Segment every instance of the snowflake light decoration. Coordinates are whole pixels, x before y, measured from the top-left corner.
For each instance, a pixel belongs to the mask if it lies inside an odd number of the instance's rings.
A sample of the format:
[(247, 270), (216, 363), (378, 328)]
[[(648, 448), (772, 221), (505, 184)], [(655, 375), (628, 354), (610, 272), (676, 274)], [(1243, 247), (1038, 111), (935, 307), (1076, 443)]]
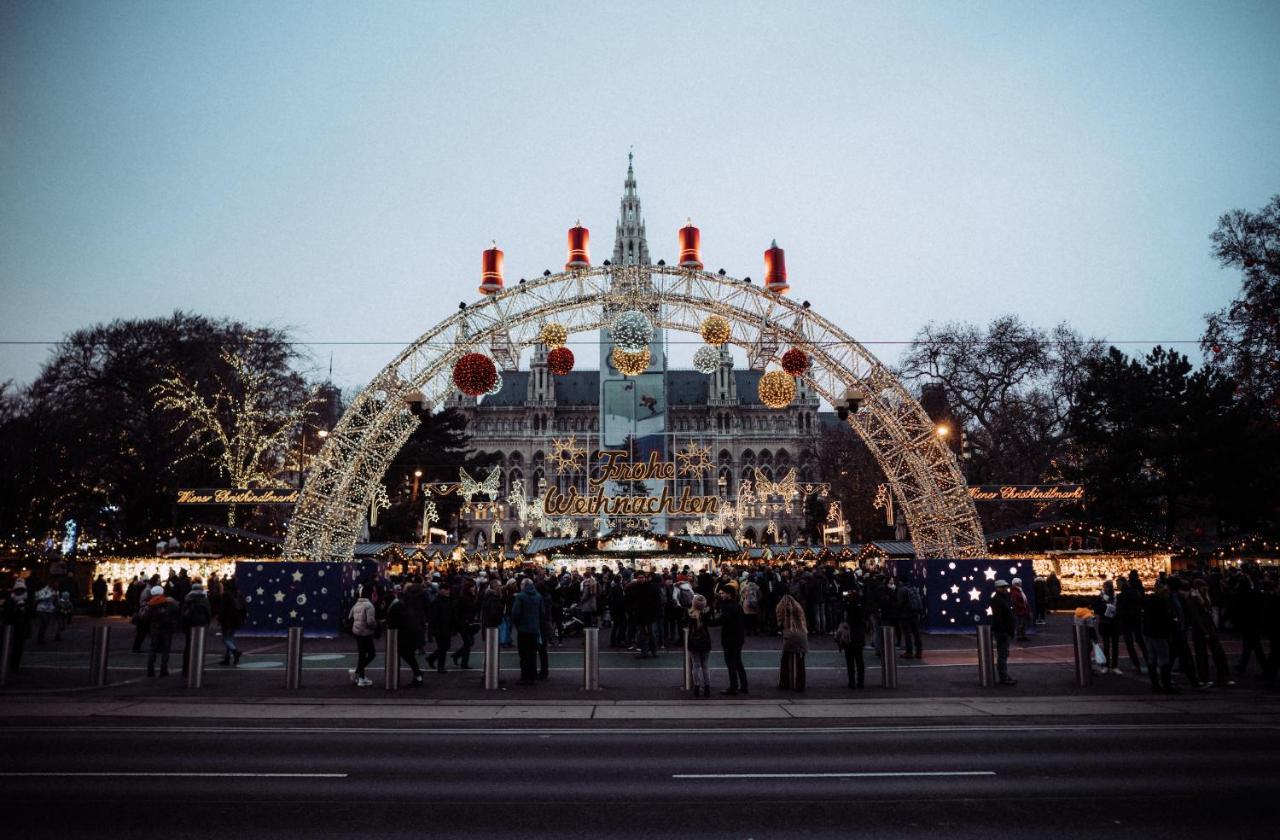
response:
[(576, 469), (586, 454), (585, 448), (579, 445), (573, 436), (565, 439), (553, 438), (550, 444), (550, 458), (557, 471), (566, 471)]
[(703, 374), (714, 374), (720, 365), (720, 354), (716, 347), (710, 346), (703, 346), (697, 350), (694, 354), (692, 362), (694, 369)]
[(699, 477), (715, 469), (715, 464), (711, 456), (711, 449), (710, 445), (702, 446), (690, 441), (685, 448), (677, 451), (676, 455), (679, 475), (691, 475)]
[(648, 318), (641, 312), (634, 310), (628, 310), (617, 317), (612, 325), (611, 332), (615, 345), (630, 353), (637, 353), (646, 349), (654, 334), (654, 329)]

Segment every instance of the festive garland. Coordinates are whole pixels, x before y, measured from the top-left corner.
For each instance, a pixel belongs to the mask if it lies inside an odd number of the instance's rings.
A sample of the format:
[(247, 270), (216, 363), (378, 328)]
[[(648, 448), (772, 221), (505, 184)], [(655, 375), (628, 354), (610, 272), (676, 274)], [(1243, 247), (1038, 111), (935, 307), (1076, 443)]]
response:
[(572, 371), (575, 360), (573, 352), (566, 347), (561, 346), (554, 349), (549, 352), (547, 356), (547, 362), (548, 368), (553, 375), (558, 376), (563, 376)]
[(716, 347), (710, 346), (703, 346), (696, 351), (693, 357), (692, 363), (695, 370), (703, 374), (710, 374), (715, 373), (719, 366), (720, 362), (720, 354)]
[(646, 348), (651, 340), (654, 332), (654, 328), (647, 317), (641, 312), (634, 310), (630, 310), (619, 315), (612, 325), (612, 337), (615, 344), (627, 353), (637, 353)]
[(788, 374), (794, 377), (801, 376), (808, 371), (810, 363), (809, 356), (802, 350), (798, 348), (791, 348), (783, 354), (781, 362), (783, 370)]
[(784, 371), (775, 370), (764, 373), (758, 382), (758, 394), (761, 401), (765, 406), (774, 409), (781, 409), (786, 407), (794, 400), (796, 393), (794, 379)]
[(486, 394), (498, 379), (498, 372), (492, 359), (482, 353), (468, 353), (461, 357), (455, 364), (453, 371), (453, 381), (456, 387), (465, 394), (476, 397)]
[(700, 328), (701, 337), (709, 344), (715, 346), (721, 346), (728, 342), (731, 334), (731, 325), (727, 319), (718, 315), (712, 315), (704, 319)]
[(644, 373), (650, 365), (651, 359), (651, 353), (647, 348), (635, 353), (623, 350), (616, 346), (611, 353), (613, 365), (618, 371), (627, 376), (634, 376)]

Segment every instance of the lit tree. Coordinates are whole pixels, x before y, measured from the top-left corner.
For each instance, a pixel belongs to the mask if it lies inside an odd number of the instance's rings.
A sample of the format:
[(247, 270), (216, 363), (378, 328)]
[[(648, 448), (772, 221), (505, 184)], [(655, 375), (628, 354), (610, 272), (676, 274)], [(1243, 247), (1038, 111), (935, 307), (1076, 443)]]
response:
[[(173, 430), (189, 434), (187, 457), (207, 456), (235, 488), (281, 486), (277, 476), (284, 465), (287, 452), (319, 396), (314, 389), (304, 392), (299, 399), (282, 398), (278, 388), (289, 383), (279, 381), (275, 372), (256, 358), (251, 343), (243, 351), (221, 351), (221, 358), (230, 371), (230, 378), (216, 373), (213, 391), (175, 371), (152, 389), (157, 409), (174, 413), (180, 417)], [(235, 505), (228, 509), (228, 524), (235, 525)]]

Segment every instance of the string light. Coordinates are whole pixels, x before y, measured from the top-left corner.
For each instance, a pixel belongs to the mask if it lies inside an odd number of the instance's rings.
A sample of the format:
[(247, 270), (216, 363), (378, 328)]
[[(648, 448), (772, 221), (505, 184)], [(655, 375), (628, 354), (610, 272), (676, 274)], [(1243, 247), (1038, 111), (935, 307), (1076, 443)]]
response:
[(703, 320), (700, 326), (700, 335), (707, 344), (718, 347), (727, 343), (731, 336), (731, 323), (721, 315), (710, 315)]
[(459, 390), (473, 398), (486, 394), (493, 385), (499, 375), (492, 359), (482, 353), (469, 353), (462, 356), (456, 363), (453, 370), (453, 381)]
[(618, 316), (612, 324), (611, 333), (613, 341), (616, 346), (629, 353), (638, 353), (647, 348), (654, 334), (653, 326), (647, 317), (641, 312), (634, 310), (629, 310)]
[(542, 327), (538, 338), (539, 342), (552, 350), (564, 347), (567, 342), (569, 333), (564, 326), (556, 322), (549, 322)]
[(758, 384), (758, 394), (761, 401), (765, 406), (774, 409), (781, 409), (786, 407), (794, 400), (796, 393), (795, 383), (793, 378), (783, 371), (773, 370), (762, 375)]
[(807, 372), (810, 364), (810, 360), (808, 354), (798, 348), (791, 348), (782, 356), (781, 365), (785, 372), (794, 377), (798, 377)]
[(566, 375), (573, 370), (575, 359), (573, 352), (568, 347), (557, 347), (549, 352), (547, 358), (547, 363), (549, 371), (556, 376), (562, 376)]
[(720, 364), (720, 353), (715, 347), (709, 346), (702, 346), (694, 353), (692, 361), (693, 368), (700, 373), (709, 375), (715, 373)]
[(651, 361), (651, 355), (650, 350), (646, 348), (638, 352), (626, 352), (619, 347), (615, 347), (611, 353), (612, 364), (618, 371), (627, 376), (635, 376), (643, 373), (649, 368)]

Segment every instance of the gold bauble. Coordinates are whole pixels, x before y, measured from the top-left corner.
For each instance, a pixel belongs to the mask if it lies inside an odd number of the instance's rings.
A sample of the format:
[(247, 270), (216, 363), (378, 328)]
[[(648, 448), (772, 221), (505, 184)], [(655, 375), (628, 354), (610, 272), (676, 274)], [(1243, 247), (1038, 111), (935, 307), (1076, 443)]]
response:
[(555, 349), (563, 346), (567, 343), (568, 333), (567, 329), (562, 325), (553, 321), (544, 325), (540, 332), (538, 341), (550, 349)]
[(728, 342), (731, 334), (731, 325), (727, 319), (718, 315), (710, 315), (702, 322), (700, 330), (701, 336), (706, 343), (715, 346), (721, 346)]
[(644, 373), (650, 365), (651, 359), (651, 353), (647, 348), (639, 352), (628, 352), (616, 347), (612, 350), (611, 357), (613, 365), (618, 371), (627, 376), (634, 376)]
[(786, 407), (795, 399), (796, 389), (793, 377), (780, 370), (773, 370), (765, 373), (760, 379), (758, 385), (758, 394), (761, 401), (764, 405), (772, 409), (781, 409)]

